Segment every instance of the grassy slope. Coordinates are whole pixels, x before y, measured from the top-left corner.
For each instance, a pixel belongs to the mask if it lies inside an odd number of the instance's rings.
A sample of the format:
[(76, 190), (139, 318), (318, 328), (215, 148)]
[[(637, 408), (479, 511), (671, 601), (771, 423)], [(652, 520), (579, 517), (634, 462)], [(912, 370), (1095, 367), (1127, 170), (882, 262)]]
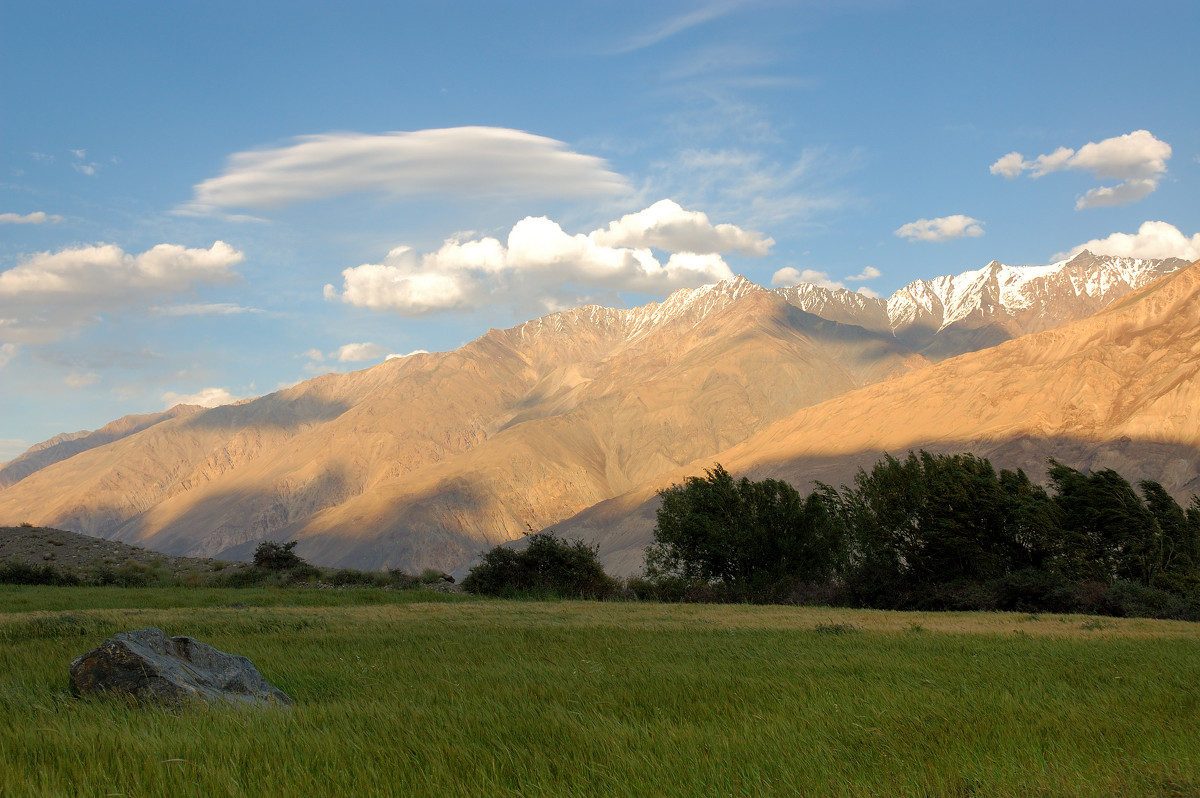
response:
[[(418, 594), (371, 592), (159, 590), (0, 588), (0, 718), (0, 794), (7, 795), (806, 795), (1200, 795), (1200, 702), (1200, 627), (1181, 623), (995, 614), (924, 615), (803, 608), (592, 603), (414, 602)], [(267, 678), (298, 701), (292, 712), (133, 708), (119, 701), (63, 698), (67, 662), (114, 632), (153, 624), (250, 657)]]

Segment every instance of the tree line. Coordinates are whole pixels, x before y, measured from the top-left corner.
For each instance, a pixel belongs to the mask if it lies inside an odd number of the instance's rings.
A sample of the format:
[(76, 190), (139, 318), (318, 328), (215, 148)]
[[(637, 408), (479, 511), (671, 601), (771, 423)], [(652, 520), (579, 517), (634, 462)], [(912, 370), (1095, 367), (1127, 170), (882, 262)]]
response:
[(806, 497), (781, 480), (736, 479), (719, 466), (662, 491), (653, 544), (647, 549), (645, 589), (663, 597), (750, 601), (816, 602), (891, 609), (1018, 609), (1200, 618), (1200, 496), (1183, 508), (1159, 483), (1147, 480), (1134, 486), (1111, 468), (1087, 474), (1051, 459), (1045, 489), (1021, 471), (995, 470), (989, 460), (969, 454), (933, 454), (923, 450), (901, 459), (888, 455), (840, 489), (821, 483)]

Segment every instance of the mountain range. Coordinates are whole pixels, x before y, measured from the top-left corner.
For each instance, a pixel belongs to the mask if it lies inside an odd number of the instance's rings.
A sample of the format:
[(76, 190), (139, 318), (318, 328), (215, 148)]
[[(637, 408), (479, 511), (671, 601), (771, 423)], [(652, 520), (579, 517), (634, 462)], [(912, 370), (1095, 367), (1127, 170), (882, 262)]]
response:
[(183, 406), (155, 415), (127, 417), (94, 432), (58, 436), (0, 467), (0, 521), (54, 526), (180, 554), (244, 559), (264, 539), (299, 541), (296, 552), (318, 564), (379, 568), (460, 570), (482, 550), (546, 528), (594, 543), (612, 573), (636, 573), (652, 530), (657, 491), (719, 462), (733, 472), (788, 479), (804, 491), (815, 480), (842, 482), (883, 454), (915, 448), (973, 452), (1040, 477), (1050, 456), (1081, 468), (1115, 467), (1130, 478), (1155, 478), (1181, 496), (1199, 488), (1196, 368), (1200, 368), (1200, 264), (1082, 254), (1058, 264), (1012, 267), (993, 262), (980, 269), (910, 284), (886, 299), (805, 284), (769, 290), (742, 278), (674, 293), (664, 301), (629, 310), (584, 306), (492, 332), (452, 352), (414, 354), (353, 373), (325, 375), (255, 400), (211, 409)]

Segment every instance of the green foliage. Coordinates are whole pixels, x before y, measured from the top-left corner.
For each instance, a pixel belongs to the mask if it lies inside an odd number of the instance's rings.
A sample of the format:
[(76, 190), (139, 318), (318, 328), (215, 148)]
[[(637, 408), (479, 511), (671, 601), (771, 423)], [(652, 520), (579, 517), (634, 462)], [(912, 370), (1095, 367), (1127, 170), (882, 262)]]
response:
[(647, 549), (645, 583), (630, 583), (633, 595), (680, 601), (758, 601), (843, 604), (879, 608), (945, 610), (1083, 611), (1168, 618), (1191, 618), (1200, 599), (1200, 496), (1185, 511), (1159, 483), (1143, 480), (1136, 489), (1109, 468), (1088, 475), (1052, 460), (1048, 468), (1049, 493), (1021, 471), (996, 471), (988, 460), (968, 454), (932, 454), (923, 450), (901, 459), (888, 455), (839, 490), (821, 483), (806, 499), (780, 481), (736, 479), (719, 466), (662, 492), (653, 545)]
[(702, 478), (692, 476), (682, 485), (674, 485), (660, 492), (662, 503), (658, 510), (653, 545), (646, 550), (647, 575), (653, 579), (675, 578), (686, 583), (718, 584), (739, 598), (760, 598), (785, 583), (826, 580), (832, 573), (841, 543), (836, 524), (831, 524), (823, 498), (815, 494), (804, 500), (790, 484), (772, 479), (754, 482), (744, 477), (737, 481), (718, 464)]
[(312, 568), (309, 564), (293, 552), (299, 542), (293, 541), (283, 544), (270, 540), (265, 540), (258, 545), (253, 556), (253, 563), (256, 567), (272, 571), (296, 571)]
[(462, 583), (462, 588), (469, 593), (499, 596), (527, 595), (590, 598), (608, 598), (617, 592), (617, 583), (605, 573), (597, 558), (597, 550), (580, 541), (569, 542), (548, 531), (527, 536), (528, 546), (521, 550), (498, 546), (482, 555), (482, 561), (472, 568)]
[(58, 585), (63, 586), (80, 584), (80, 580), (72, 574), (61, 572), (52, 565), (34, 566), (17, 562), (0, 564), (0, 584), (25, 585)]

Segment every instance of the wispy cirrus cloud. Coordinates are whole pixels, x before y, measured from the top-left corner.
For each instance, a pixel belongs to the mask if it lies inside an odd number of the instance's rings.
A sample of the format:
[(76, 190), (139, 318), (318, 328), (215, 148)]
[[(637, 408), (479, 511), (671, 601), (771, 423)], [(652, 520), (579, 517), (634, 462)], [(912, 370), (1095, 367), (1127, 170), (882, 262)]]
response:
[[(591, 292), (598, 291), (614, 296), (621, 291), (662, 294), (675, 289), (719, 281), (733, 276), (721, 254), (735, 250), (750, 255), (764, 255), (774, 242), (759, 233), (728, 224), (712, 224), (705, 214), (688, 211), (668, 199), (587, 234), (567, 234), (558, 223), (544, 217), (526, 217), (513, 226), (505, 242), (491, 237), (469, 240), (448, 239), (438, 251), (421, 254), (406, 246), (394, 248), (382, 262), (344, 269), (342, 288), (326, 285), (325, 298), (358, 306), (415, 316), (501, 303), (546, 312), (593, 299)], [(665, 262), (653, 253), (656, 248), (667, 255)]]
[(176, 210), (183, 215), (216, 215), (230, 208), (278, 208), (301, 202), (358, 193), (370, 193), (393, 197), (412, 197), (425, 195), (593, 198), (629, 193), (628, 180), (610, 169), (604, 159), (575, 152), (561, 141), (516, 130), (491, 127), (462, 127), (381, 134), (336, 133), (299, 137), (286, 146), (232, 154), (223, 173), (195, 185), (193, 200)]
[(983, 222), (974, 218), (960, 214), (930, 219), (923, 218), (903, 225), (894, 231), (894, 235), (913, 241), (923, 241), (940, 242), (965, 237), (978, 237), (984, 235)]
[(1167, 164), (1172, 154), (1172, 147), (1144, 129), (1096, 142), (1089, 142), (1077, 150), (1063, 146), (1028, 161), (1020, 152), (1010, 152), (990, 166), (990, 173), (1011, 179), (1027, 172), (1035, 179), (1054, 172), (1070, 169), (1091, 172), (1096, 179), (1123, 181), (1113, 186), (1100, 186), (1089, 190), (1075, 202), (1078, 209), (1123, 205), (1138, 201), (1152, 193), (1167, 170)]
[(47, 223), (57, 223), (63, 220), (63, 216), (48, 214), (42, 211), (38, 211), (23, 215), (15, 213), (0, 213), (0, 224), (30, 224), (37, 225)]
[(735, 0), (723, 0), (719, 2), (711, 2), (701, 7), (662, 21), (646, 30), (636, 33), (607, 52), (612, 55), (619, 55), (647, 48), (673, 37), (687, 30), (710, 22), (732, 13), (746, 3)]

